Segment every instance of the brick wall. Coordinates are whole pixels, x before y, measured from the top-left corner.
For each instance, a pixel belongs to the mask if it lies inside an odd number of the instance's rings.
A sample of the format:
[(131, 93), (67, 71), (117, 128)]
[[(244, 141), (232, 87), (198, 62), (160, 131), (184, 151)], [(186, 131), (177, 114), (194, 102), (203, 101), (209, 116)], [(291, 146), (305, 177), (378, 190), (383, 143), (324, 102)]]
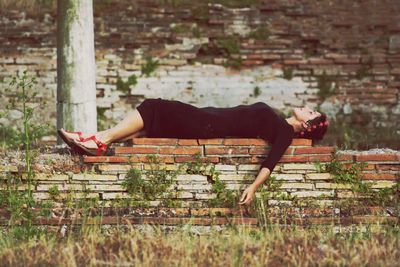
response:
[[(160, 163), (159, 168), (169, 171), (177, 171), (176, 183), (165, 192), (171, 193), (169, 199), (175, 201), (177, 209), (167, 209), (161, 197), (148, 202), (150, 208), (165, 210), (173, 210), (182, 216), (208, 214), (210, 207), (228, 214), (244, 214), (248, 217), (255, 216), (255, 211), (233, 205), (210, 206), (208, 200), (217, 198), (211, 187), (216, 178), (208, 172), (195, 171), (194, 165), (187, 165), (194, 162), (206, 164), (204, 170), (214, 168), (227, 190), (242, 192), (256, 177), (262, 160), (268, 153), (270, 145), (261, 139), (244, 139), (240, 138), (210, 139), (134, 138), (131, 145), (121, 144), (113, 146), (114, 155), (97, 157), (91, 156), (82, 157), (63, 155), (64, 159), (59, 158), (59, 153), (42, 154), (34, 164), (35, 175), (34, 198), (38, 200), (54, 200), (57, 207), (65, 207), (65, 201), (73, 192), (74, 201), (83, 198), (95, 198), (105, 207), (115, 207), (119, 200), (132, 198), (122, 185), (130, 167), (139, 170), (143, 179), (147, 179), (154, 167), (148, 155), (154, 155), (156, 160)], [(372, 202), (365, 202), (368, 195), (353, 192), (350, 184), (335, 183), (332, 173), (319, 171), (317, 161), (323, 165), (331, 161), (336, 149), (330, 146), (313, 146), (310, 139), (294, 139), (272, 173), (279, 185), (275, 195), (271, 195), (266, 201), (266, 211), (271, 217), (280, 220), (284, 215), (296, 221), (308, 218), (312, 222), (320, 222), (341, 220), (355, 222), (365, 220), (395, 220), (396, 216), (389, 213), (389, 208), (396, 208), (396, 195), (393, 202), (386, 206), (380, 206)], [(356, 152), (348, 151), (337, 153), (337, 160), (349, 169), (354, 163), (367, 162), (366, 168), (361, 172), (361, 183), (375, 182), (371, 189), (376, 190), (393, 187), (400, 180), (400, 153), (366, 153), (362, 151)], [(0, 172), (3, 176), (7, 175), (25, 177), (22, 166), (9, 159), (10, 163), (0, 166)], [(55, 200), (49, 191), (54, 185), (61, 191)], [(342, 204), (349, 200), (355, 201), (350, 207)], [(260, 188), (255, 196), (261, 197)], [(21, 190), (26, 189), (26, 185), (22, 185)], [(272, 189), (262, 185), (268, 191)]]
[[(400, 99), (400, 53), (399, 2), (395, 0), (354, 2), (301, 0), (303, 1), (259, 1), (251, 7), (234, 8), (216, 4), (182, 3), (174, 7), (161, 4), (157, 1), (113, 2), (111, 6), (95, 9), (95, 36), (97, 75), (97, 100), (104, 127), (110, 126), (145, 98), (157, 96), (186, 101), (198, 106), (214, 105), (222, 107), (264, 101), (285, 112), (296, 106), (306, 103), (311, 107), (319, 105), (322, 111), (353, 126), (360, 126), (372, 134), (379, 125), (394, 133), (385, 144), (397, 148), (396, 144), (399, 139)], [(0, 80), (8, 81), (10, 76), (25, 68), (39, 76), (39, 96), (31, 102), (50, 101), (42, 110), (37, 110), (39, 119), (55, 124), (56, 66), (56, 14), (54, 10), (33, 15), (16, 10), (2, 11), (0, 26)], [(139, 77), (137, 85), (124, 92), (117, 90), (116, 83), (119, 76), (125, 81), (132, 74), (139, 75), (147, 55), (159, 60), (160, 66), (151, 77)], [(335, 94), (322, 97), (317, 94), (325, 90), (335, 90)], [(1, 122), (11, 124), (18, 115), (15, 111), (9, 119)], [(233, 70), (224, 66), (234, 66), (241, 59), (240, 70)], [(2, 105), (12, 98), (12, 94), (1, 98)], [(286, 79), (288, 74), (293, 74), (293, 80)], [(331, 137), (326, 144), (331, 143), (337, 138)], [(258, 86), (259, 94), (253, 93)]]

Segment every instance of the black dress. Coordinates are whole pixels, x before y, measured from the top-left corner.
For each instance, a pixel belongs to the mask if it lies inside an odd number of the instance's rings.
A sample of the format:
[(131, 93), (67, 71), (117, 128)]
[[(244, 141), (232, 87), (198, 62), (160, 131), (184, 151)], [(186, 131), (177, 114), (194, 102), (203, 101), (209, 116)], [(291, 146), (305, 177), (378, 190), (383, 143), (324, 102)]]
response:
[(294, 136), (294, 129), (285, 119), (279, 115), (269, 106), (263, 102), (259, 102), (249, 105), (240, 105), (233, 107), (222, 108), (212, 107), (204, 107), (200, 108), (175, 100), (167, 100), (159, 98), (150, 98), (144, 100), (137, 108), (143, 119), (146, 137), (171, 138), (185, 138), (189, 139), (237, 137), (238, 138), (261, 138), (272, 144), (268, 155), (261, 164), (260, 168), (265, 167), (272, 171), (292, 141)]

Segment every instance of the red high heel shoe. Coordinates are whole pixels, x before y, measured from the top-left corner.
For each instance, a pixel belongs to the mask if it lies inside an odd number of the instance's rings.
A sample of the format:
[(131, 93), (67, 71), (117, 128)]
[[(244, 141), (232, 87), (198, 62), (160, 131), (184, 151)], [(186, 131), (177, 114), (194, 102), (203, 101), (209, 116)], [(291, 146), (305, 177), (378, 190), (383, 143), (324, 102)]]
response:
[(107, 151), (108, 145), (96, 139), (95, 135), (92, 135), (92, 136), (85, 138), (84, 138), (79, 142), (85, 142), (91, 140), (93, 140), (96, 144), (98, 148), (96, 149), (92, 148), (88, 148), (77, 142), (78, 141), (73, 140), (73, 144), (78, 148), (77, 151), (82, 154), (94, 156), (101, 156)]

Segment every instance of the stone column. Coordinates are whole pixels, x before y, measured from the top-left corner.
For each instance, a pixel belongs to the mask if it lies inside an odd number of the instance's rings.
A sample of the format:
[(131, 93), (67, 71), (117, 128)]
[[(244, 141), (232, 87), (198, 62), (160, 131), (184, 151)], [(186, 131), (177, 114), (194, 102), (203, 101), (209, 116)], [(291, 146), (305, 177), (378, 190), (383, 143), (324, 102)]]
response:
[[(94, 41), (93, 6), (92, 0), (58, 0), (57, 15), (57, 129), (62, 127), (67, 130), (90, 132), (97, 132), (96, 89), (96, 79)], [(57, 144), (61, 144), (62, 140), (58, 137)]]

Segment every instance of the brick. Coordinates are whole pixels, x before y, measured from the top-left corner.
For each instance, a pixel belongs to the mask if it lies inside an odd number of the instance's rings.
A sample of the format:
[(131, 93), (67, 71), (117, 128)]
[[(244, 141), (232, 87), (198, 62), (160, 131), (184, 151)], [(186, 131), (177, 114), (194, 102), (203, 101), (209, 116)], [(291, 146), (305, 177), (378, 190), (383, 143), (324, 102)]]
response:
[(205, 162), (216, 163), (220, 162), (219, 157), (209, 157), (211, 156), (205, 157), (199, 157), (198, 159), (194, 157), (188, 156), (175, 156), (174, 158), (175, 162), (193, 162), (197, 160), (198, 160), (201, 162)]
[(260, 167), (260, 165), (256, 164), (241, 164), (239, 165), (238, 166), (238, 171), (258, 171)]
[(14, 165), (0, 165), (0, 172), (18, 172), (18, 167)]
[(356, 64), (360, 63), (360, 59), (358, 58), (338, 58), (334, 59), (334, 62), (340, 64)]
[(178, 191), (177, 190), (176, 195), (175, 197), (179, 199), (193, 199), (194, 197), (193, 198), (193, 193), (184, 191)]
[(211, 145), (219, 145), (223, 144), (224, 139), (222, 138), (212, 138), (210, 139), (198, 139), (199, 146), (200, 145), (206, 145), (210, 144)]
[(162, 154), (167, 154), (182, 155), (189, 154), (187, 155), (201, 154), (202, 152), (202, 148), (200, 147), (160, 147), (159, 149), (159, 153)]
[(302, 181), (303, 179), (303, 175), (301, 174), (274, 174), (274, 175), (276, 178), (276, 180), (293, 181)]
[(182, 145), (195, 146), (199, 145), (197, 139), (179, 139), (178, 141), (178, 145)]
[[(261, 155), (268, 154), (270, 150), (270, 147), (254, 147), (249, 149), (249, 154), (252, 155)], [(284, 155), (292, 155), (294, 150), (294, 148), (292, 147), (288, 147), (284, 153)]]
[(315, 168), (317, 167), (312, 164), (308, 164), (292, 163), (286, 163), (288, 164), (283, 164), (283, 170), (311, 170), (316, 171), (317, 169)]
[(210, 146), (206, 145), (205, 148), (205, 154), (208, 155), (213, 155), (217, 154), (228, 155), (235, 154), (233, 155), (244, 154), (248, 154), (249, 150), (248, 148), (230, 147), (214, 146)]
[(226, 138), (223, 142), (224, 145), (238, 145), (236, 146), (245, 145), (265, 145), (269, 143), (264, 140), (265, 139), (253, 138)]
[(397, 175), (393, 173), (362, 173), (361, 175), (360, 173), (361, 179), (368, 180), (396, 180), (398, 176), (398, 173)]
[(101, 193), (101, 198), (104, 199), (118, 199), (116, 198), (122, 199), (131, 198), (131, 196), (126, 192), (104, 192), (106, 193)]
[(399, 171), (400, 173), (400, 162), (399, 164), (395, 165), (397, 164), (375, 164), (375, 169), (379, 171)]
[(295, 183), (282, 183), (280, 187), (280, 189), (307, 189), (312, 190), (313, 188), (313, 184), (311, 183), (297, 183), (293, 182)]
[(14, 58), (10, 57), (0, 57), (0, 64), (13, 64), (14, 62)]
[(332, 64), (333, 62), (333, 61), (329, 59), (319, 58), (309, 58), (308, 61), (310, 64), (321, 65), (325, 65)]
[(48, 191), (51, 187), (55, 186), (57, 187), (59, 191), (64, 191), (68, 190), (79, 191), (83, 189), (84, 188), (84, 184), (68, 184), (65, 183), (61, 184), (38, 184), (37, 187), (37, 191)]
[(83, 158), (83, 162), (88, 163), (101, 163), (105, 162), (110, 163), (128, 163), (128, 157), (116, 156), (84, 156)]
[(333, 197), (334, 195), (334, 191), (332, 190), (328, 191), (306, 191), (290, 192), (290, 195), (298, 197), (321, 197), (324, 195), (329, 197)]
[[(99, 195), (98, 193), (91, 193), (75, 192), (74, 195), (74, 199), (92, 198), (96, 198), (100, 196)], [(34, 199), (39, 200), (53, 199), (52, 198), (52, 196), (47, 192), (33, 192), (32, 194)], [(57, 196), (58, 199), (66, 199), (71, 195), (68, 193), (64, 193), (60, 192)]]
[(284, 59), (283, 62), (286, 65), (291, 65), (306, 64), (307, 62), (306, 60), (298, 59)]
[(113, 185), (95, 184), (88, 184), (87, 183), (86, 188), (94, 191), (125, 191), (125, 189), (120, 185)]
[[(135, 162), (138, 163), (142, 162), (145, 163), (152, 162), (152, 159), (148, 158), (148, 156), (146, 155), (134, 155), (129, 158), (131, 162)], [(172, 156), (166, 156), (158, 155), (159, 154), (155, 155), (154, 160), (159, 163), (173, 163), (174, 161), (174, 157)]]
[(315, 183), (316, 190), (317, 189), (350, 189), (353, 187), (349, 184), (331, 183)]
[(117, 175), (113, 175), (97, 174), (83, 173), (85, 174), (73, 174), (72, 179), (73, 180), (80, 180), (85, 181), (89, 180), (102, 181), (116, 181), (117, 179)]
[(396, 186), (396, 182), (388, 181), (374, 181), (374, 185), (372, 185), (372, 188), (376, 189), (385, 188), (390, 188), (394, 186), (395, 184)]
[(262, 60), (245, 60), (247, 59), (241, 61), (241, 63), (242, 65), (247, 66), (260, 65), (264, 64), (264, 61)]
[[(157, 167), (161, 170), (165, 169), (166, 170), (178, 170), (179, 168), (178, 164), (173, 164), (169, 163), (165, 164), (166, 163), (162, 163), (157, 165)], [(143, 163), (143, 170), (151, 170), (155, 168), (155, 167), (150, 164), (145, 163), (144, 165)]]
[(177, 187), (178, 190), (211, 190), (211, 184), (178, 184)]
[(366, 196), (361, 193), (356, 193), (356, 192), (354, 193), (350, 191), (337, 191), (337, 198), (364, 198), (368, 197)]
[(58, 181), (67, 181), (69, 180), (69, 176), (66, 174), (53, 174), (39, 173), (35, 173), (35, 180), (41, 180)]
[(220, 164), (215, 164), (214, 166), (216, 171), (230, 171), (235, 172), (236, 170), (236, 165), (232, 165)]
[(176, 176), (176, 180), (179, 181), (200, 181), (207, 182), (207, 176), (202, 175), (198, 174), (180, 174)]
[(218, 176), (221, 181), (236, 181), (249, 180), (253, 180), (256, 178), (252, 176), (254, 175), (232, 174), (219, 174), (219, 176)]
[(308, 173), (304, 175), (306, 176), (305, 177), (306, 181), (309, 180), (332, 180), (333, 178), (331, 174), (329, 173)]
[(194, 198), (199, 200), (203, 200), (212, 199), (216, 198), (216, 193), (195, 193), (195, 197)]
[(234, 210), (230, 208), (192, 208), (190, 212), (191, 214), (191, 216), (201, 216), (218, 215), (216, 214), (225, 216), (227, 215), (232, 216), (230, 215), (238, 214), (239, 211), (238, 210)]
[(97, 166), (98, 170), (102, 172), (113, 173), (117, 173), (126, 172), (132, 167), (137, 169), (141, 169), (141, 164), (131, 164), (134, 166), (129, 165), (125, 165), (109, 164), (102, 164)]
[(178, 143), (178, 139), (176, 138), (132, 138), (132, 143), (138, 145), (177, 145)]
[(325, 146), (323, 147), (296, 147), (294, 153), (295, 155), (300, 154), (330, 154), (335, 151), (335, 147)]
[(337, 160), (342, 161), (349, 161), (353, 162), (354, 160), (354, 155), (339, 153), (337, 155)]
[(136, 146), (134, 147), (115, 147), (115, 154), (154, 154), (158, 153), (158, 147), (140, 147)]
[[(28, 185), (26, 184), (22, 184), (20, 185), (19, 185), (16, 187), (18, 191), (28, 190), (26, 189), (28, 189)], [(0, 184), (0, 189), (7, 189), (7, 185), (3, 184)]]
[(268, 202), (269, 205), (274, 206), (286, 205), (289, 206), (293, 205), (293, 202), (289, 200), (281, 200), (269, 199)]
[(246, 184), (226, 184), (226, 189), (229, 190), (237, 190), (241, 191), (245, 189), (250, 185)]
[(287, 162), (308, 162), (309, 160), (309, 156), (299, 155), (283, 155), (279, 161), (280, 162), (284, 163)]
[(312, 145), (312, 141), (311, 139), (307, 139), (297, 138), (298, 139), (293, 139), (291, 144), (289, 145), (292, 146), (310, 146)]
[(369, 154), (361, 155), (361, 154), (355, 156), (355, 160), (359, 162), (368, 161), (398, 161), (398, 156), (395, 154)]

